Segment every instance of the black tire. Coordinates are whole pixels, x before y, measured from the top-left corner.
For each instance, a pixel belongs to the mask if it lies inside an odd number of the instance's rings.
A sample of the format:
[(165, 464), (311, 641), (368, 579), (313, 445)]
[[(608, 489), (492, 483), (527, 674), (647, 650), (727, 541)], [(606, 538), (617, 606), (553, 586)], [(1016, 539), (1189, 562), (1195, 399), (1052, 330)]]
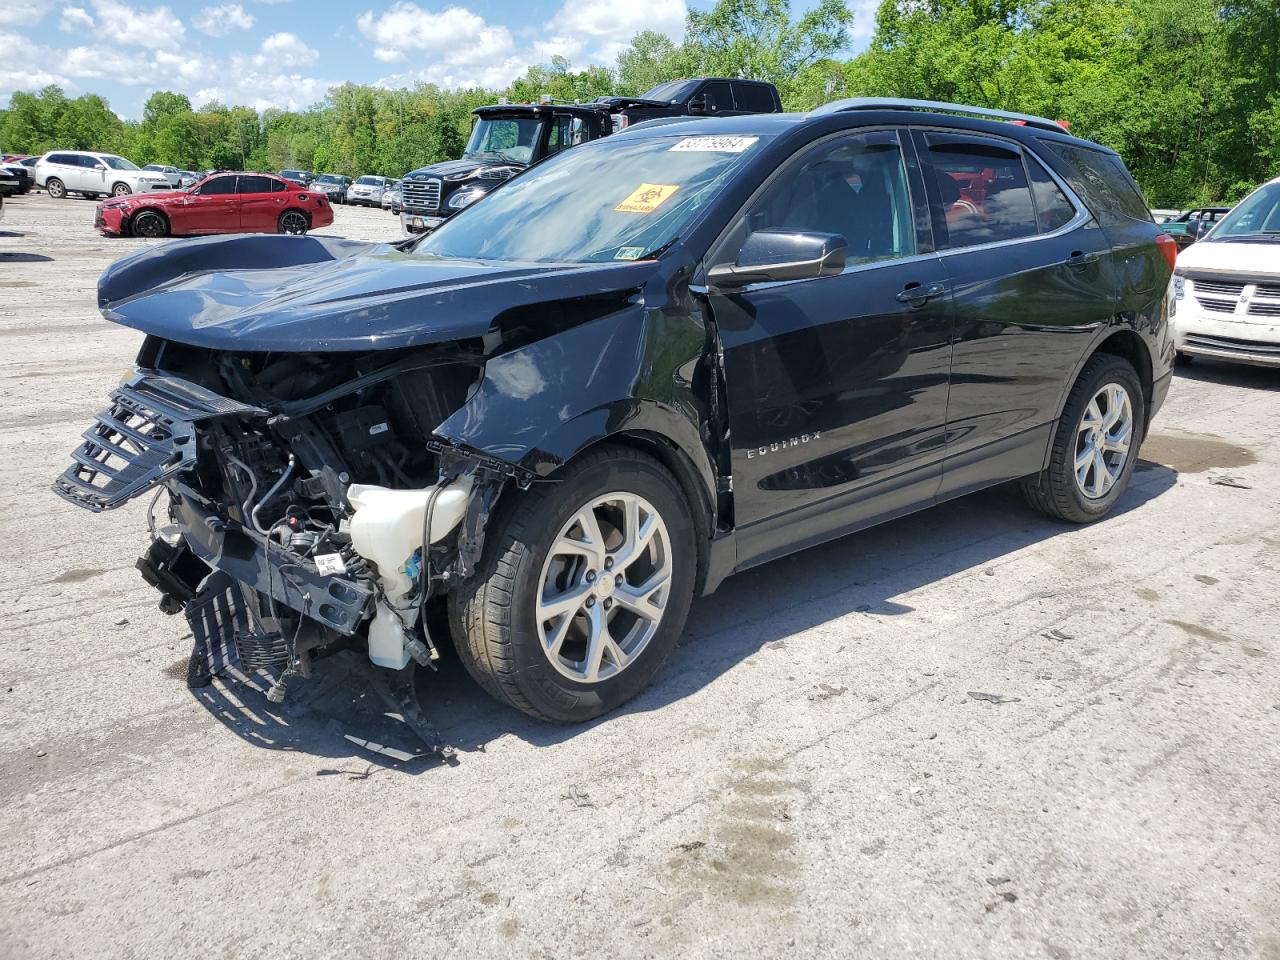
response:
[(281, 214), (278, 220), (278, 232), (282, 234), (299, 235), (305, 235), (310, 227), (309, 219), (303, 211), (291, 209)]
[(1186, 366), (1192, 364), (1195, 358), (1191, 355), (1178, 351), (1175, 355), (1174, 361), (1176, 366)]
[[(1072, 389), (1055, 430), (1049, 465), (1045, 470), (1022, 481), (1022, 491), (1031, 506), (1052, 517), (1074, 523), (1091, 523), (1104, 517), (1126, 490), (1138, 458), (1141, 441), (1145, 437), (1146, 409), (1140, 380), (1131, 364), (1119, 356), (1101, 353), (1091, 358), (1085, 366)], [(1075, 462), (1081, 424), (1086, 408), (1099, 392), (1108, 384), (1117, 384), (1128, 392), (1132, 413), (1131, 441), (1126, 461), (1110, 489), (1098, 498), (1086, 497), (1076, 480)]]
[(135, 237), (156, 238), (167, 236), (169, 232), (169, 223), (163, 215), (153, 210), (143, 210), (133, 216), (130, 226), (130, 231)]
[(51, 177), (46, 180), (45, 189), (48, 195), (53, 199), (61, 200), (67, 198), (68, 193), (64, 184), (59, 178)]
[(131, 195), (133, 191), (127, 183), (119, 182), (112, 186), (111, 191), (111, 196), (118, 197)]
[[(698, 553), (691, 510), (676, 479), (657, 461), (630, 448), (603, 446), (561, 469), (554, 483), (538, 484), (526, 492), (509, 492), (507, 508), (490, 531), (481, 563), (475, 572), (450, 598), (452, 631), (457, 651), (468, 672), (492, 696), (534, 717), (557, 723), (583, 722), (613, 710), (642, 691), (666, 661), (683, 631), (697, 576)], [(534, 608), (541, 586), (543, 568), (554, 540), (576, 512), (595, 498), (614, 492), (638, 494), (651, 504), (663, 521), (670, 539), (671, 586), (660, 622), (645, 646), (618, 674), (592, 683), (574, 681), (555, 669), (543, 651)]]

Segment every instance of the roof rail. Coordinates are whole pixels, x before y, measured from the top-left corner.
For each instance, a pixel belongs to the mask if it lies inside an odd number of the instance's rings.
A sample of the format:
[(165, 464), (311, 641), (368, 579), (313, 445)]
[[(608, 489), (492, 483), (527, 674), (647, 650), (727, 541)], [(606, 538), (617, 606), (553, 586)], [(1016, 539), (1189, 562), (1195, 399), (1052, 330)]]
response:
[(819, 115), (858, 110), (909, 110), (963, 114), (1019, 122), (1025, 125), (1060, 133), (1068, 132), (1063, 124), (1057, 121), (1037, 116), (968, 105), (913, 99), (877, 98), (850, 98), (833, 101), (815, 108), (811, 113)]

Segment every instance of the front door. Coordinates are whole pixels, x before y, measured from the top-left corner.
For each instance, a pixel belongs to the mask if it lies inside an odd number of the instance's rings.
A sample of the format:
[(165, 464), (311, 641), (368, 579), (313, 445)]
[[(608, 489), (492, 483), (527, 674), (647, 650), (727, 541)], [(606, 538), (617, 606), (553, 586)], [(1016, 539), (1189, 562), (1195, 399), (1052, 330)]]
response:
[(753, 284), (739, 291), (707, 294), (723, 351), (732, 452), (733, 494), (741, 566), (764, 560), (930, 502), (938, 487), (943, 456), (952, 322), (941, 261), (929, 250), (928, 220), (915, 214), (924, 208), (923, 189), (911, 152), (894, 129), (838, 135), (805, 149), (770, 183), (708, 259), (708, 263), (732, 262), (748, 233), (760, 230), (808, 231), (842, 235), (849, 244), (845, 271), (840, 275), (804, 280)]
[(193, 191), (185, 197), (182, 212), (183, 232), (192, 234), (236, 232), (240, 230), (239, 197), (237, 193), (237, 176), (232, 174), (212, 178), (203, 183), (197, 192)]
[(1013, 141), (950, 131), (919, 131), (914, 135), (930, 192), (935, 235), (953, 298), (956, 322), (948, 416), (948, 452), (943, 491), (949, 496), (1040, 471), (1065, 392), (1099, 328), (1106, 324), (1115, 311), (1114, 284), (1107, 276), (1110, 247), (1105, 235), (1083, 205), (1072, 199), (1039, 161)]

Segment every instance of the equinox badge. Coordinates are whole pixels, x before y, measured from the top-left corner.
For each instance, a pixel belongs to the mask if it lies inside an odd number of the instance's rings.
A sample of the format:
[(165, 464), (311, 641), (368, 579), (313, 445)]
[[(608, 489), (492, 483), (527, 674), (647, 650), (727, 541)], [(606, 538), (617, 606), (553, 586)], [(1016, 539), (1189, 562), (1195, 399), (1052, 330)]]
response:
[(759, 457), (763, 457), (780, 450), (801, 445), (820, 438), (822, 432), (816, 431), (812, 433), (806, 433), (780, 442), (776, 442), (756, 448), (747, 449), (747, 459), (753, 459)]

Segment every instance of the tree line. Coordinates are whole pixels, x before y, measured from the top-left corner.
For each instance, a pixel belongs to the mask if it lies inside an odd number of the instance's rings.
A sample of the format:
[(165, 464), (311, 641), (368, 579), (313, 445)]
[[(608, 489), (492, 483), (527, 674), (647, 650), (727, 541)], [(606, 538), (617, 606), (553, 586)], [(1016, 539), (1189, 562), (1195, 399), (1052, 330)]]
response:
[(122, 154), (140, 164), (163, 162), (186, 168), (310, 169), (356, 176), (372, 172), (391, 176), (462, 153), (475, 108), (503, 96), (529, 102), (546, 93), (558, 99), (587, 101), (606, 94), (638, 94), (664, 80), (704, 74), (770, 80), (778, 86), (786, 109), (803, 110), (842, 96), (886, 96), (944, 100), (1068, 119), (1072, 132), (1111, 146), (1122, 155), (1154, 206), (1182, 206), (1238, 198), (1260, 181), (1280, 173), (1280, 5), (1273, 0), (882, 0), (869, 48), (846, 59), (853, 16), (842, 0), (825, 0), (797, 17), (786, 0), (721, 0), (708, 11), (690, 11), (682, 43), (653, 32), (639, 33), (613, 66), (574, 71), (562, 58), (534, 67), (504, 90), (437, 88), (390, 89), (349, 83), (331, 89), (323, 102), (303, 111), (266, 110), (212, 103), (195, 106), (182, 94), (159, 90), (149, 98), (139, 121), (123, 121), (95, 93), (69, 98), (58, 87), (14, 94), (0, 116), (0, 150), (33, 153), (56, 149), (92, 149)]

